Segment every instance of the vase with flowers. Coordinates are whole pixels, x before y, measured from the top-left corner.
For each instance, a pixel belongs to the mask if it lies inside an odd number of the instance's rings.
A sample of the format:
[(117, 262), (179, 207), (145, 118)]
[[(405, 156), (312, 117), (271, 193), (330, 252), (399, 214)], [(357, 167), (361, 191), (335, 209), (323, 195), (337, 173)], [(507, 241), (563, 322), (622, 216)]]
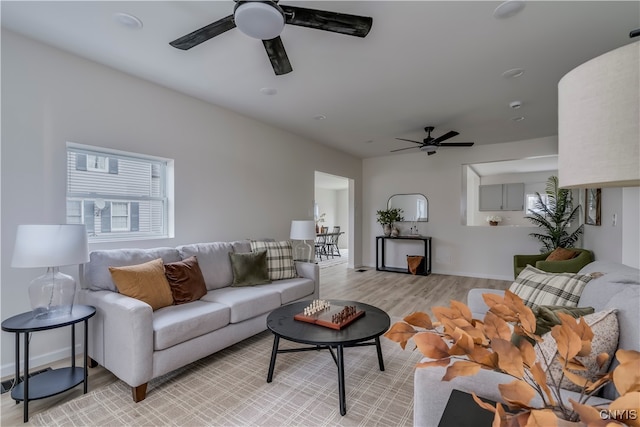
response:
[(403, 210), (400, 208), (390, 208), (386, 210), (379, 210), (376, 212), (377, 218), (376, 217), (377, 222), (381, 224), (383, 228), (383, 232), (385, 236), (391, 235), (393, 228), (393, 224), (398, 221), (403, 221), (404, 219), (403, 214), (402, 216)]
[(486, 221), (492, 226), (497, 226), (501, 221), (502, 223), (502, 217), (497, 215), (491, 215), (486, 217)]
[[(553, 327), (550, 332), (557, 344), (555, 355), (549, 359), (534, 349), (534, 343), (542, 342), (542, 337), (536, 333), (536, 319), (531, 309), (514, 293), (506, 291), (504, 297), (496, 294), (483, 294), (483, 298), (489, 309), (483, 321), (472, 318), (471, 311), (465, 304), (452, 300), (450, 307), (435, 307), (431, 310), (438, 321), (433, 321), (427, 313), (413, 313), (393, 325), (384, 336), (398, 343), (404, 349), (411, 339), (422, 354), (429, 359), (418, 364), (416, 368), (447, 367), (442, 380), (447, 381), (457, 377), (474, 375), (482, 369), (497, 371), (512, 377), (513, 382), (497, 385), (504, 403), (497, 403), (495, 407), (481, 400), (472, 392), (473, 398), (479, 406), (494, 413), (494, 426), (505, 427), (527, 426), (538, 427), (554, 427), (571, 422), (581, 426), (616, 427), (629, 422), (629, 409), (637, 410), (640, 399), (640, 351), (618, 349), (615, 355), (619, 363), (613, 371), (604, 372), (610, 361), (607, 352), (597, 355), (597, 363), (601, 370), (593, 380), (580, 373), (586, 370), (581, 358), (591, 353), (592, 330), (582, 317), (578, 321), (569, 315), (557, 313), (561, 323)], [(620, 395), (606, 409), (599, 405), (589, 405), (588, 400), (611, 381)], [(560, 385), (564, 377), (581, 390), (578, 400), (562, 400)], [(546, 372), (554, 362), (560, 364), (562, 378), (548, 380)], [(537, 394), (543, 405), (534, 408), (532, 401)], [(610, 419), (601, 419), (604, 408)], [(634, 419), (629, 425), (638, 425)]]

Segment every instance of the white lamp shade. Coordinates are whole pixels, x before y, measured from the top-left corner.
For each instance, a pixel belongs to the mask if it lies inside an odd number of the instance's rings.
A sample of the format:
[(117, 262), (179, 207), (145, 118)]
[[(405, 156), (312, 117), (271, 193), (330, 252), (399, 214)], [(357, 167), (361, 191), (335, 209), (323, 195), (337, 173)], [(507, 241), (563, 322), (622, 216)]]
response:
[(315, 225), (314, 221), (310, 220), (293, 220), (291, 224), (290, 239), (295, 240), (315, 240)]
[(270, 40), (279, 36), (283, 29), (285, 24), (285, 19), (283, 13), (277, 5), (272, 2), (250, 1), (243, 3), (238, 3), (234, 13), (234, 21), (238, 29), (250, 37), (262, 40)]
[(89, 261), (88, 245), (86, 229), (84, 225), (18, 225), (11, 267), (22, 268), (55, 267), (85, 263)]
[(574, 69), (561, 79), (558, 86), (558, 149), (559, 153), (558, 168), (559, 184), (564, 188), (628, 187), (640, 185), (640, 42), (635, 42), (614, 50), (591, 60)]

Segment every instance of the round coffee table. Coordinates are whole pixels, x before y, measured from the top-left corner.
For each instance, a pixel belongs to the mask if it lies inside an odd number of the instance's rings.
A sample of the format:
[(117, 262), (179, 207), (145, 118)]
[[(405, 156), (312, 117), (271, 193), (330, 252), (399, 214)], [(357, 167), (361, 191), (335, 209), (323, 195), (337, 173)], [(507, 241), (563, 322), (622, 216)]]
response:
[[(285, 353), (325, 349), (329, 350), (338, 368), (338, 380), (340, 411), (341, 415), (346, 415), (346, 407), (343, 352), (345, 347), (376, 345), (378, 361), (380, 370), (384, 372), (384, 364), (379, 337), (390, 328), (390, 318), (385, 312), (374, 306), (354, 301), (334, 300), (329, 300), (331, 306), (356, 306), (356, 310), (363, 310), (366, 314), (340, 330), (330, 328), (293, 319), (295, 315), (300, 313), (309, 305), (311, 301), (302, 301), (283, 306), (270, 313), (267, 318), (267, 327), (274, 335), (274, 340), (268, 374), (266, 382), (272, 382), (277, 353)], [(290, 341), (314, 346), (282, 350), (278, 348), (280, 338)]]

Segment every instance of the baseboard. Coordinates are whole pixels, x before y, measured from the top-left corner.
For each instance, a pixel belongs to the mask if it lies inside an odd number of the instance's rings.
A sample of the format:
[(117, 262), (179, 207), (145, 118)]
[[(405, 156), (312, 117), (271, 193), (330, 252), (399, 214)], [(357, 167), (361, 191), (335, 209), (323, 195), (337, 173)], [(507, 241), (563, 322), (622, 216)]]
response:
[[(70, 358), (71, 347), (66, 347), (57, 351), (35, 356), (31, 356), (29, 362), (30, 372), (34, 372), (42, 369), (53, 363), (59, 362), (65, 360), (69, 360), (69, 367), (71, 363)], [(0, 366), (0, 377), (2, 381), (10, 380), (15, 378), (15, 362)], [(83, 344), (76, 344), (75, 355), (81, 355), (83, 351)], [(24, 354), (21, 346), (20, 361), (21, 375), (23, 375), (23, 360)]]
[[(456, 276), (477, 278), (486, 279), (499, 280), (512, 281), (514, 280), (512, 275), (504, 276), (506, 275), (495, 275), (479, 273), (444, 270), (439, 269), (436, 271), (432, 269), (432, 274), (436, 274)], [(367, 267), (375, 270), (375, 266), (367, 266)]]

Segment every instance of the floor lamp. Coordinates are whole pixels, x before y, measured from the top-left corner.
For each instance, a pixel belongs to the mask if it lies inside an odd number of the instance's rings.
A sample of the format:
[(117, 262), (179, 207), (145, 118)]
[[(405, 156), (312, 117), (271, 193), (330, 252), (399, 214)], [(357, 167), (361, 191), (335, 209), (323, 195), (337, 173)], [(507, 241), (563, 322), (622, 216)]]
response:
[(31, 305), (35, 318), (50, 318), (59, 317), (71, 314), (74, 300), (76, 283), (73, 277), (60, 272), (58, 267), (84, 263), (89, 261), (87, 234), (85, 225), (18, 225), (11, 267), (20, 268), (47, 268), (47, 273), (33, 280), (29, 286), (29, 296)]
[(296, 246), (294, 259), (301, 261), (310, 262), (314, 262), (315, 258), (313, 254), (313, 248), (311, 244), (307, 243), (308, 240), (315, 241), (316, 234), (315, 233), (315, 223), (311, 220), (293, 220), (291, 224), (290, 239), (293, 240), (299, 240), (303, 242)]

